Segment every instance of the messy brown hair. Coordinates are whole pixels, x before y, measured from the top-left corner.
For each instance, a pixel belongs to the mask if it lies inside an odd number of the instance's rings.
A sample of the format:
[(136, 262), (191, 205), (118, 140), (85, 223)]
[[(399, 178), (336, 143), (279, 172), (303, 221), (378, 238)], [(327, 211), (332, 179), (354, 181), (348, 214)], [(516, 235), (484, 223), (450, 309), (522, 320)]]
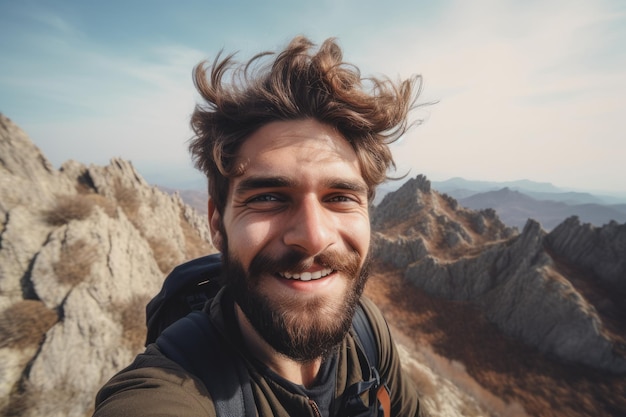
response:
[(376, 186), (387, 179), (387, 171), (395, 165), (388, 145), (399, 138), (408, 129), (408, 114), (415, 103), (421, 84), (419, 76), (395, 83), (387, 78), (362, 78), (358, 68), (343, 61), (342, 51), (334, 39), (327, 39), (315, 52), (313, 43), (305, 37), (300, 36), (293, 39), (284, 51), (276, 55), (270, 52), (259, 53), (243, 65), (235, 61), (233, 53), (222, 59), (221, 53), (209, 67), (205, 61), (194, 68), (194, 84), (205, 102), (197, 104), (191, 119), (191, 125), (195, 135), (192, 139), (189, 148), (197, 168), (204, 172), (208, 179), (210, 195), (218, 211), (222, 213), (226, 203), (230, 178), (239, 174), (235, 161), (240, 146), (254, 131), (273, 121), (313, 119), (334, 127), (351, 144), (357, 155), (363, 177), (369, 189), (369, 199), (373, 198)]

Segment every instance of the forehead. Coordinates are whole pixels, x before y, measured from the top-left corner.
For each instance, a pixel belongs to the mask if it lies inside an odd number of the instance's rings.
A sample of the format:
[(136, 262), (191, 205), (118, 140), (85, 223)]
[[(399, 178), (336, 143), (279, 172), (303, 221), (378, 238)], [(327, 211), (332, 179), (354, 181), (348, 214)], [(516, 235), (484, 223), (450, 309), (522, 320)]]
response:
[(362, 177), (360, 165), (355, 151), (345, 138), (334, 128), (314, 120), (302, 120), (273, 122), (263, 126), (247, 138), (238, 151), (237, 157), (238, 173), (244, 176), (259, 174), (270, 174), (275, 171), (303, 171), (307, 168), (313, 168), (317, 167), (320, 172), (324, 170), (332, 170), (334, 175), (347, 175), (355, 177)]

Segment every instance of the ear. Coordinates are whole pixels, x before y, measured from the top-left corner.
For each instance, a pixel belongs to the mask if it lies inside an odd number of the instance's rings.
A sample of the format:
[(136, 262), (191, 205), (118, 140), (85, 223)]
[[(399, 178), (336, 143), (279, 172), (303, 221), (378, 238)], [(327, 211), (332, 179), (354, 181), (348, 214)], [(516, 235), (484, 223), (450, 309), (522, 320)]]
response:
[(217, 209), (212, 198), (208, 198), (208, 218), (211, 235), (212, 242), (215, 248), (222, 252), (223, 239), (221, 229), (221, 215)]

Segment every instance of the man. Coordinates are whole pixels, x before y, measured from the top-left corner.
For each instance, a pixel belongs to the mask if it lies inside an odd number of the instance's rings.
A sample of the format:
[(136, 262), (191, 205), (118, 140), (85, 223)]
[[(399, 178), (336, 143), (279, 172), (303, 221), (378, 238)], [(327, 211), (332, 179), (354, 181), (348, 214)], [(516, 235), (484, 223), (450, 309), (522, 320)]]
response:
[[(416, 389), (401, 368), (398, 354), (380, 312), (361, 295), (366, 281), (370, 242), (369, 203), (393, 162), (388, 145), (407, 129), (407, 116), (416, 98), (415, 78), (398, 83), (371, 78), (365, 86), (357, 68), (343, 63), (341, 50), (331, 38), (313, 53), (311, 41), (298, 36), (267, 65), (268, 54), (260, 54), (244, 65), (235, 64), (232, 56), (213, 62), (209, 76), (203, 63), (194, 70), (195, 84), (205, 102), (197, 106), (191, 121), (195, 136), (190, 146), (197, 167), (207, 175), (209, 186), (209, 220), (213, 242), (221, 253), (223, 289), (204, 309), (224, 337), (214, 343), (228, 343), (242, 359), (250, 376), (258, 416), (321, 416), (352, 415), (344, 408), (343, 393), (362, 379), (362, 357), (350, 328), (357, 306), (362, 305), (373, 327), (379, 356), (378, 369), (390, 392), (392, 416), (416, 416), (420, 412)], [(215, 416), (215, 405), (205, 385), (151, 345), (136, 361), (106, 384), (97, 396), (95, 416)]]

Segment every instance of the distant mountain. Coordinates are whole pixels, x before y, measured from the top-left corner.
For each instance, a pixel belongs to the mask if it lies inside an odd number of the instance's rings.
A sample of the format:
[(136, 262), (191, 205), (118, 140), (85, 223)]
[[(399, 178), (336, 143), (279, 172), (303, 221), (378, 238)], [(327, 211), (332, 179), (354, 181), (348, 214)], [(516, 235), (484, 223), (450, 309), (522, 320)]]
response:
[(589, 193), (583, 192), (537, 192), (521, 189), (515, 189), (516, 191), (520, 191), (538, 200), (557, 201), (572, 205), (577, 204), (606, 204), (610, 202), (606, 198), (593, 195)]
[(521, 192), (538, 200), (560, 201), (570, 205), (577, 204), (622, 204), (626, 203), (626, 195), (609, 195), (578, 191), (574, 191), (554, 186), (553, 184), (549, 183), (524, 180), (497, 182), (487, 181), (472, 181), (457, 177), (444, 181), (436, 182), (432, 181), (432, 187), (441, 193), (445, 193), (457, 199), (461, 199), (476, 194), (491, 191), (496, 191), (505, 188)]
[(575, 204), (570, 204), (560, 201), (541, 200), (508, 188), (503, 188), (499, 190), (480, 193), (458, 199), (459, 203), (465, 207), (478, 210), (490, 208), (494, 209), (505, 224), (522, 229), (529, 219), (533, 219), (539, 222), (545, 230), (550, 231), (568, 217), (576, 216), (583, 222), (599, 226), (606, 224), (613, 220), (621, 223), (626, 222), (626, 211), (623, 205), (604, 205), (595, 203)]
[(432, 187), (441, 192), (448, 193), (455, 190), (471, 190), (477, 192), (484, 191), (488, 191), (505, 187), (513, 189), (522, 189), (535, 192), (553, 193), (552, 192), (558, 193), (562, 190), (547, 182), (536, 182), (528, 180), (522, 180), (499, 182), (467, 180), (459, 177), (453, 178), (439, 182), (432, 181)]

